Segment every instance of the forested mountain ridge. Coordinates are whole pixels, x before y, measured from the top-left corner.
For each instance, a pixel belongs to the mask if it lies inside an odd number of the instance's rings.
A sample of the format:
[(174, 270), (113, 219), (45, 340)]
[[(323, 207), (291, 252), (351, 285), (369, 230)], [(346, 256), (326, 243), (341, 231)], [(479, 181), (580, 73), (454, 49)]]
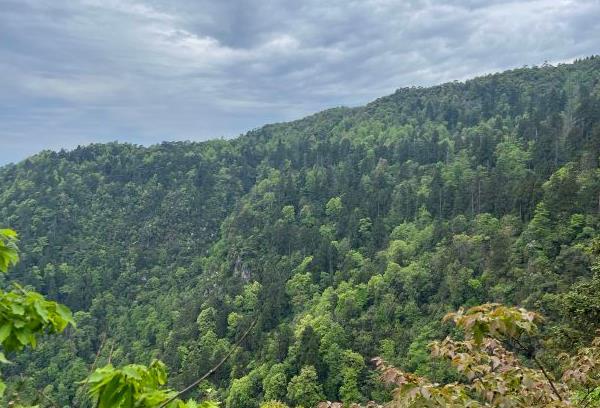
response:
[(438, 318), (461, 306), (497, 301), (544, 311), (554, 340), (545, 349), (558, 351), (590, 340), (599, 323), (598, 236), (600, 205), (600, 58), (594, 57), (568, 64), (520, 69), (430, 88), (406, 88), (360, 108), (335, 108), (294, 122), (264, 126), (234, 140), (197, 143), (167, 143), (147, 148), (123, 144), (94, 145), (61, 152), (45, 152), (0, 170), (0, 221), (20, 232), (22, 260), (13, 275), (50, 297), (73, 309), (77, 328), (43, 342), (37, 350), (13, 358), (18, 364), (3, 370), (24, 400), (37, 398), (37, 388), (64, 405), (85, 406), (86, 400), (77, 382), (86, 377), (99, 349), (101, 360), (120, 364), (160, 357), (169, 366), (175, 389), (188, 384), (213, 366), (255, 317), (258, 325), (236, 354), (204, 386), (215, 389), (227, 407), (256, 407), (261, 400), (280, 399), (292, 405), (324, 398), (345, 401), (385, 400), (388, 395), (366, 363), (376, 354), (401, 367), (444, 379), (454, 375), (447, 367), (428, 360), (426, 344), (449, 330)]

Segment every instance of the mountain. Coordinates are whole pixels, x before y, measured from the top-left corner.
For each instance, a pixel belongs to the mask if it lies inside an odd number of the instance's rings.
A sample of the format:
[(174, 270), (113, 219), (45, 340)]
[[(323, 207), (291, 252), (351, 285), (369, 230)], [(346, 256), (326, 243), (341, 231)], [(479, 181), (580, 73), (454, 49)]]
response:
[(257, 407), (260, 400), (278, 399), (297, 404), (297, 384), (308, 380), (321, 398), (351, 402), (386, 399), (388, 394), (369, 365), (370, 357), (381, 356), (400, 367), (439, 379), (452, 378), (448, 367), (428, 358), (427, 344), (452, 330), (439, 319), (449, 311), (486, 302), (500, 302), (541, 311), (549, 318), (545, 328), (554, 340), (545, 350), (566, 350), (589, 341), (600, 322), (597, 260), (600, 255), (600, 57), (591, 57), (569, 64), (524, 68), (428, 88), (405, 88), (362, 107), (331, 109), (294, 122), (268, 125), (231, 140), (168, 143), (147, 147), (116, 143), (91, 145), (68, 151), (46, 151), (0, 170), (0, 224), (20, 232), (22, 259), (12, 276), (71, 308), (78, 325), (63, 335), (48, 337), (33, 351), (11, 357), (16, 364), (2, 370), (12, 383), (10, 392), (25, 401), (40, 400), (39, 391), (59, 406), (89, 406), (79, 381), (87, 377), (93, 364), (143, 362), (158, 357), (168, 365), (173, 388), (181, 389), (214, 366), (255, 319), (257, 325), (238, 350), (200, 389), (212, 388), (227, 408)]

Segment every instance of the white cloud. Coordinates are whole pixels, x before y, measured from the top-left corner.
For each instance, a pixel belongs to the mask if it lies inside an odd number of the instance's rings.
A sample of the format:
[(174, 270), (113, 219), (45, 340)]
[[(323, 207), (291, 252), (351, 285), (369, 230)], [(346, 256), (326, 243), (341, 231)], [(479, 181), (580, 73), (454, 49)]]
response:
[(22, 81), (22, 86), (33, 94), (34, 97), (49, 97), (58, 98), (77, 103), (84, 103), (90, 101), (95, 102), (117, 97), (120, 90), (125, 86), (112, 78), (94, 77), (61, 78), (36, 76), (27, 78)]
[[(596, 41), (600, 36), (600, 3), (596, 0), (565, 1), (561, 0), (507, 1), (493, 0), (334, 0), (327, 2), (316, 0), (259, 2), (196, 0), (161, 2), (150, 0), (82, 0), (62, 2), (51, 0), (4, 0), (0, 15), (0, 38), (8, 39), (0, 44), (0, 85), (5, 90), (0, 96), (0, 140), (5, 146), (25, 143), (32, 151), (62, 143), (69, 148), (79, 141), (119, 139), (150, 143), (166, 139), (203, 139), (224, 135), (235, 135), (264, 123), (292, 119), (330, 106), (362, 104), (402, 86), (432, 84), (497, 70), (552, 61), (563, 61), (600, 52)], [(16, 155), (8, 153), (0, 161), (12, 160)]]

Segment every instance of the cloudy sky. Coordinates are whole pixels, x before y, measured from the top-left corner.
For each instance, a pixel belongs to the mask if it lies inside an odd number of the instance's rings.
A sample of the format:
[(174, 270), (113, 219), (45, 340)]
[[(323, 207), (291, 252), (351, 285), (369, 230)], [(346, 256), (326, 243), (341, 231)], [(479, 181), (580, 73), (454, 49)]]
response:
[(356, 106), (409, 85), (427, 85), (520, 66), (563, 61), (600, 53), (600, 0), (538, 0), (530, 1), (462, 0), (210, 0), (0, 0), (0, 164), (19, 160), (42, 149), (72, 148), (80, 144), (118, 140), (149, 145), (164, 140), (202, 140), (218, 137), (231, 137), (262, 124), (293, 119), (333, 106)]

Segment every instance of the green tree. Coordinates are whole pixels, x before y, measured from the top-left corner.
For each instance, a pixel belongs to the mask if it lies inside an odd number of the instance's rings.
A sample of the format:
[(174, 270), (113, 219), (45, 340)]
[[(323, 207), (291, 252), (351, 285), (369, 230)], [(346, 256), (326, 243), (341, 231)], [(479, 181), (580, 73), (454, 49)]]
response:
[(450, 383), (443, 385), (432, 383), (428, 379), (398, 370), (377, 357), (375, 361), (385, 381), (396, 385), (392, 407), (481, 407), (489, 406), (546, 407), (583, 407), (600, 402), (600, 383), (597, 378), (600, 373), (600, 336), (593, 341), (591, 347), (580, 349), (575, 356), (567, 359), (561, 381), (557, 381), (534, 354), (533, 358), (535, 369), (524, 365), (515, 352), (509, 351), (505, 346), (512, 345), (522, 352), (530, 352), (530, 348), (524, 344), (526, 338), (539, 332), (538, 326), (543, 318), (539, 315), (521, 308), (508, 307), (497, 304), (486, 304), (449, 314), (443, 319), (452, 321), (465, 332), (465, 340), (457, 340), (447, 337), (444, 341), (431, 343), (432, 355), (449, 360), (466, 381)]
[[(36, 347), (39, 338), (44, 334), (60, 333), (69, 325), (76, 325), (68, 308), (55, 302), (46, 300), (42, 295), (36, 292), (27, 290), (13, 282), (14, 289), (8, 292), (0, 290), (0, 344), (3, 350), (10, 352), (23, 350), (27, 346)], [(8, 229), (0, 229), (0, 272), (6, 273), (9, 267), (17, 264), (19, 257), (17, 244), (18, 238), (15, 231)], [(0, 363), (5, 364), (9, 363), (4, 354), (0, 351)], [(6, 386), (0, 379), (0, 398), (4, 393)]]
[(314, 284), (310, 271), (305, 273), (296, 273), (286, 282), (286, 294), (290, 297), (290, 301), (294, 310), (299, 311), (307, 307), (314, 294), (318, 291), (318, 285)]
[(226, 408), (255, 408), (259, 406), (258, 393), (262, 384), (254, 371), (238, 379), (233, 380), (226, 401)]
[(288, 408), (286, 404), (285, 404), (280, 401), (275, 400), (271, 400), (269, 401), (263, 402), (260, 406), (260, 408)]
[(364, 358), (359, 354), (346, 349), (343, 356), (342, 377), (342, 385), (340, 386), (339, 393), (341, 399), (345, 404), (361, 402), (364, 398), (359, 389), (361, 373), (365, 369)]
[(269, 370), (263, 381), (264, 401), (278, 400), (282, 400), (285, 398), (287, 390), (287, 376), (285, 372), (285, 368), (283, 364), (274, 364)]
[(310, 366), (303, 367), (298, 375), (293, 377), (290, 381), (287, 388), (287, 398), (293, 406), (303, 406), (309, 408), (315, 407), (319, 401), (323, 401), (324, 397), (322, 388), (318, 381), (317, 373), (314, 367)]

